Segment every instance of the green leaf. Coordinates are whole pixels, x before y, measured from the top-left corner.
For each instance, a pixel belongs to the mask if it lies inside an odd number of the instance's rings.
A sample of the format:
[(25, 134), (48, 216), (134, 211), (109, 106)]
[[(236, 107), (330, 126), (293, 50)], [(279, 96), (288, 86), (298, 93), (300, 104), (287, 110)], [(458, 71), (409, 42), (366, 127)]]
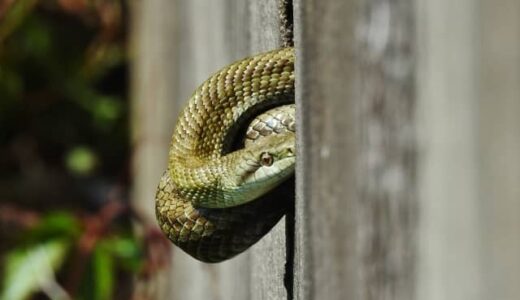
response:
[(114, 264), (112, 255), (109, 250), (101, 244), (97, 246), (93, 254), (93, 268), (95, 281), (94, 282), (94, 300), (103, 300), (112, 299), (112, 295), (114, 282)]
[(142, 262), (141, 250), (137, 241), (132, 237), (118, 236), (103, 241), (104, 247), (108, 248), (111, 252), (117, 259), (118, 266), (130, 271), (136, 271), (140, 270)]
[(4, 289), (0, 295), (0, 300), (17, 300), (25, 299), (35, 292), (39, 291), (42, 287), (51, 284), (55, 284), (54, 277), (54, 273), (63, 262), (68, 250), (68, 243), (60, 240), (53, 240), (28, 249), (17, 249), (13, 251), (6, 256), (4, 279), (3, 285)]
[(51, 239), (58, 239), (62, 240), (75, 238), (81, 233), (81, 227), (79, 221), (72, 214), (65, 212), (54, 212), (44, 216), (36, 227), (27, 233), (28, 240), (33, 243), (37, 243)]

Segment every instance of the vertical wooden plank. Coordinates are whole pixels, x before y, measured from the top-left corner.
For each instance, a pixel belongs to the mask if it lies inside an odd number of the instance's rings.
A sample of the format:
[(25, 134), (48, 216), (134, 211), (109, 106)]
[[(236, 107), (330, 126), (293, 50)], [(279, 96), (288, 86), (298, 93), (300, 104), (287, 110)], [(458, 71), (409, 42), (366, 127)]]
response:
[[(296, 208), (295, 299), (358, 299), (360, 279), (356, 271), (359, 264), (356, 251), (356, 213), (355, 206), (356, 196), (355, 175), (353, 171), (356, 167), (357, 151), (356, 147), (357, 137), (355, 122), (355, 98), (356, 92), (354, 82), (358, 69), (354, 60), (355, 54), (354, 35), (359, 1), (332, 1), (328, 3), (301, 0), (295, 2), (295, 40), (297, 59), (296, 72), (297, 130), (299, 144), (297, 148), (299, 160), (296, 170), (296, 185), (297, 189)], [(334, 38), (334, 33), (339, 34)]]
[[(155, 224), (154, 196), (157, 183), (167, 163), (167, 152), (172, 130), (175, 120), (171, 115), (174, 114), (176, 87), (177, 74), (168, 62), (177, 55), (175, 39), (177, 27), (175, 18), (171, 18), (171, 12), (175, 10), (175, 3), (170, 1), (133, 1), (131, 7), (132, 14), (131, 33), (131, 50), (134, 55), (132, 62), (132, 104), (131, 121), (133, 156), (132, 166), (133, 180), (132, 204), (149, 225)], [(169, 293), (170, 282), (169, 269), (163, 269), (145, 281), (136, 280), (135, 297), (145, 299), (171, 299)]]
[[(284, 286), (285, 264), (285, 216), (264, 238), (251, 248), (251, 299), (287, 299), (287, 293)], [(250, 20), (249, 27), (251, 40), (250, 45), (251, 54), (254, 54), (271, 50), (276, 49), (280, 47), (280, 28), (278, 20), (278, 0), (258, 1), (253, 0), (248, 1)]]
[(361, 64), (360, 85), (360, 93), (357, 99), (359, 132), (361, 140), (357, 166), (358, 207), (360, 224), (358, 234), (362, 265), (360, 274), (363, 281), (361, 293), (363, 299), (414, 299), (417, 238), (416, 234), (417, 218), (416, 157), (417, 152), (415, 111), (416, 105), (415, 82), (416, 68), (415, 13), (413, 0), (371, 0), (362, 2), (361, 20), (356, 33), (360, 43), (359, 54)]
[[(284, 281), (286, 261), (286, 248), (285, 216), (264, 238), (251, 248), (251, 299), (287, 299), (287, 292), (284, 286)], [(250, 34), (250, 53), (254, 54), (271, 50), (276, 49), (280, 47), (280, 30), (279, 19), (278, 0), (258, 1), (252, 0), (248, 1), (250, 20), (249, 26)], [(292, 199), (280, 199), (280, 201), (292, 201)]]
[(518, 84), (520, 77), (520, 2), (512, 0), (502, 0), (491, 3), (475, 1), (459, 1), (455, 7), (451, 1), (418, 1), (418, 19), (424, 20), (419, 24), (419, 100), (420, 131), (423, 159), (419, 170), (421, 195), (420, 257), (418, 299), (516, 299), (520, 297), (518, 279), (520, 275), (520, 217), (517, 213), (520, 209), (520, 162), (518, 154), (520, 150), (520, 88)]
[[(175, 96), (170, 100), (176, 102), (176, 108), (169, 116), (175, 120), (186, 102), (198, 85), (219, 69), (246, 55), (248, 41), (247, 6), (236, 0), (226, 0), (212, 1), (198, 0), (196, 1), (177, 1), (176, 10), (169, 13), (178, 20), (177, 56), (171, 57), (171, 67), (179, 76)], [(176, 247), (173, 254), (170, 295), (171, 299), (248, 299), (250, 287), (249, 274), (249, 254), (241, 255), (229, 261), (217, 264), (207, 264), (199, 262)]]
[(481, 245), (480, 208), (478, 204), (478, 144), (477, 140), (478, 96), (477, 92), (478, 50), (477, 38), (478, 30), (478, 2), (469, 0), (458, 1), (455, 7), (451, 1), (427, 1), (419, 0), (418, 5), (419, 35), (418, 118), (420, 122), (421, 152), (421, 163), (419, 167), (419, 184), (421, 204), (420, 241), (420, 254), (418, 299), (489, 299), (482, 296), (482, 283)]
[(479, 52), (481, 65), (478, 90), (480, 107), (478, 111), (479, 127), (479, 187), (478, 191), (481, 208), (478, 216), (481, 223), (482, 240), (483, 274), (482, 282), (484, 291), (481, 299), (520, 299), (520, 93), (520, 2), (515, 0), (500, 0), (491, 2), (481, 1), (481, 8), (477, 16), (481, 19), (480, 27)]
[(300, 162), (297, 166), (296, 242), (295, 281), (297, 299), (413, 299), (415, 286), (416, 218), (415, 151), (415, 91), (414, 86), (415, 64), (414, 3), (410, 0), (393, 1), (377, 0), (323, 1), (304, 0), (296, 2), (297, 88), (299, 151)]
[[(287, 292), (284, 286), (284, 281), (286, 261), (286, 248), (285, 216), (264, 238), (251, 248), (251, 299), (287, 299)], [(249, 27), (251, 40), (250, 41), (250, 53), (254, 54), (271, 50), (276, 49), (280, 47), (280, 26), (279, 19), (278, 0), (258, 1), (253, 0), (248, 1), (250, 18)], [(291, 199), (279, 199), (282, 201)]]

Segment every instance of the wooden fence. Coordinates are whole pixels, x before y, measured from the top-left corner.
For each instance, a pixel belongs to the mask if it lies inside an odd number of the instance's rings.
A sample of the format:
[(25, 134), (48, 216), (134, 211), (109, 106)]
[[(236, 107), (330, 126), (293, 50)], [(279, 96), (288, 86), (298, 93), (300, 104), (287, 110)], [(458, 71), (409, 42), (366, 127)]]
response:
[[(479, 1), (417, 0), (293, 0), (297, 58), (298, 158), (296, 184), (296, 216), (280, 222), (272, 232), (250, 250), (230, 261), (214, 265), (199, 263), (175, 248), (171, 268), (156, 276), (154, 283), (141, 286), (142, 292), (156, 299), (447, 299), (520, 299), (520, 2), (516, 0)], [(166, 164), (167, 148), (175, 120), (184, 102), (195, 88), (212, 73), (236, 59), (280, 46), (278, 0), (158, 0), (132, 2), (133, 102), (135, 205), (153, 219), (153, 198), (156, 184)]]

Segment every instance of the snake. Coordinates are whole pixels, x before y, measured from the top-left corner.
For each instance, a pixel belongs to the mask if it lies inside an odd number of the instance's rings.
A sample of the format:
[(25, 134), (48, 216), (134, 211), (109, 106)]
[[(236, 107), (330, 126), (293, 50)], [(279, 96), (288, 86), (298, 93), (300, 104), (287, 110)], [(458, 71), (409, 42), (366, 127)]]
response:
[(204, 81), (193, 93), (179, 117), (173, 133), (168, 156), (168, 165), (159, 182), (155, 198), (156, 217), (161, 230), (174, 244), (196, 259), (208, 263), (214, 263), (229, 259), (251, 247), (275, 225), (286, 212), (291, 203), (289, 199), (294, 196), (295, 142), (294, 69), (295, 53), (292, 47), (266, 52), (242, 59), (225, 67)]

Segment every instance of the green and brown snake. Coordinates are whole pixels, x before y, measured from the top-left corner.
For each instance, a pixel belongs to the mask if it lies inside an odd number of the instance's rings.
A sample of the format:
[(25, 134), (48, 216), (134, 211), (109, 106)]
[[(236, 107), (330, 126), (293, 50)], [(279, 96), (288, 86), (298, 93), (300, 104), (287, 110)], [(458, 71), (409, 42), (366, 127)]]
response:
[(156, 194), (156, 216), (161, 229), (172, 242), (197, 259), (206, 262), (217, 262), (228, 259), (245, 250), (255, 243), (279, 221), (290, 204), (291, 184), (287, 184), (294, 175), (295, 159), (294, 66), (295, 56), (293, 48), (284, 48), (242, 59), (224, 68), (202, 83), (195, 91), (178, 120), (171, 142), (168, 166), (161, 179)]

